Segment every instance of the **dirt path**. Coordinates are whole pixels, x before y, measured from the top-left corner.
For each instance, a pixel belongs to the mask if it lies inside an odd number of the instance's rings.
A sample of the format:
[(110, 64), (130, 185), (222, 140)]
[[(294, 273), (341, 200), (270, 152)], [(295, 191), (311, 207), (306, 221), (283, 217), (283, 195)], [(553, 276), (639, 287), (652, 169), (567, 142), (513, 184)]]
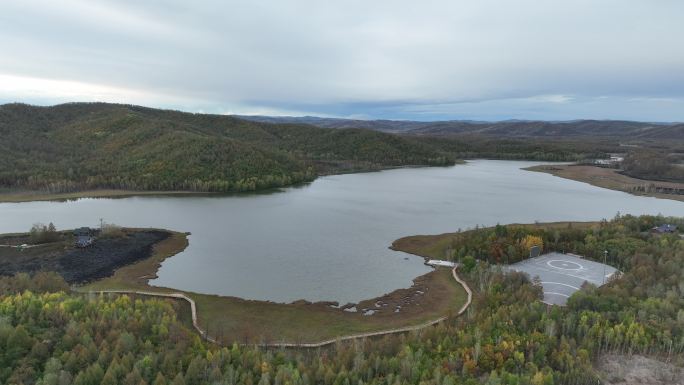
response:
[[(423, 329), (444, 321), (449, 317), (445, 316), (419, 325), (374, 332), (364, 333), (344, 336), (313, 343), (288, 343), (284, 342), (280, 343), (246, 344), (241, 345), (264, 347), (287, 348), (317, 348), (333, 344), (339, 341), (344, 341), (363, 338), (408, 332)], [(181, 299), (186, 301), (190, 304), (192, 321), (193, 326), (204, 339), (215, 344), (220, 344), (217, 340), (209, 336), (205, 330), (201, 328), (197, 320), (197, 313), (195, 301), (183, 293), (162, 293), (146, 291), (126, 290), (104, 290), (100, 291), (92, 291), (88, 293), (98, 293), (131, 294)], [(456, 316), (462, 315), (470, 305), (472, 300), (472, 292), (467, 283), (458, 276), (455, 267), (452, 270), (452, 277), (463, 287), (467, 294), (467, 301), (459, 310)]]
[(196, 305), (193, 299), (182, 293), (162, 293), (145, 291), (125, 290), (104, 290), (100, 291), (92, 291), (88, 293), (95, 293), (104, 294), (108, 293), (119, 294), (130, 294), (161, 297), (180, 299), (187, 301), (190, 305), (191, 309), (191, 315), (193, 327), (198, 331), (203, 338), (213, 343), (218, 344), (216, 340), (207, 335), (206, 331), (199, 326), (197, 319)]

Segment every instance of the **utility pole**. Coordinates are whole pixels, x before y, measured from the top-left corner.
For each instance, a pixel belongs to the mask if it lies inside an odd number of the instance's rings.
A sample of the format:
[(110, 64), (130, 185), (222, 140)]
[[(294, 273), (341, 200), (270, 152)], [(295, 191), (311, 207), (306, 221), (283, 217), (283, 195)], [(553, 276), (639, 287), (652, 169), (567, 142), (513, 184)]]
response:
[(605, 284), (606, 269), (606, 265), (607, 259), (608, 250), (604, 250), (604, 257), (603, 274), (603, 284)]

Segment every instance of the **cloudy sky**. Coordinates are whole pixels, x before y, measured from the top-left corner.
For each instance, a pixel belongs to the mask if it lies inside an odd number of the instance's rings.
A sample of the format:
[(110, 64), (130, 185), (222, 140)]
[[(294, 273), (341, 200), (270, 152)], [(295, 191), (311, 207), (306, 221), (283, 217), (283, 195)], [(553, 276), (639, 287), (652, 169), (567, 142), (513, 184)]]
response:
[(0, 103), (16, 101), (44, 105), (73, 101), (105, 101), (137, 104), (197, 112), (432, 120), (445, 119), (539, 119), (560, 120), (584, 118), (660, 121), (684, 121), (684, 0), (441, 0), (412, 1), (396, 0), (247, 0), (243, 1), (133, 0), (4, 0), (0, 2)]

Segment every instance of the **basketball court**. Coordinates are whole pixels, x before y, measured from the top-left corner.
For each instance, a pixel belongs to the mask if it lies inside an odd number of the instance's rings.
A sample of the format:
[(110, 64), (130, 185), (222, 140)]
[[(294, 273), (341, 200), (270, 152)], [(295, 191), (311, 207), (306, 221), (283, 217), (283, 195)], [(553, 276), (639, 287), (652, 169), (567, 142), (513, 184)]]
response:
[(526, 273), (532, 278), (538, 276), (541, 280), (544, 293), (544, 303), (564, 306), (568, 299), (574, 292), (578, 291), (584, 282), (588, 282), (597, 286), (603, 286), (617, 270), (613, 267), (585, 259), (575, 255), (552, 252), (522, 261), (508, 267), (513, 270)]

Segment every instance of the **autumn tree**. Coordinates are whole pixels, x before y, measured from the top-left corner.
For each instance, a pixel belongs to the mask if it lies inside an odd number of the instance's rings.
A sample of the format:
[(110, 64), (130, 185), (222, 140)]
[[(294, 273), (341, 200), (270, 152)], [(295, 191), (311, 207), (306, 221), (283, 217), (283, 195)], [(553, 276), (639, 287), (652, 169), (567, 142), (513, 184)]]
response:
[(528, 251), (533, 247), (536, 246), (543, 250), (544, 244), (543, 240), (540, 236), (536, 236), (530, 234), (525, 236), (525, 237), (521, 239), (520, 243), (523, 248)]

